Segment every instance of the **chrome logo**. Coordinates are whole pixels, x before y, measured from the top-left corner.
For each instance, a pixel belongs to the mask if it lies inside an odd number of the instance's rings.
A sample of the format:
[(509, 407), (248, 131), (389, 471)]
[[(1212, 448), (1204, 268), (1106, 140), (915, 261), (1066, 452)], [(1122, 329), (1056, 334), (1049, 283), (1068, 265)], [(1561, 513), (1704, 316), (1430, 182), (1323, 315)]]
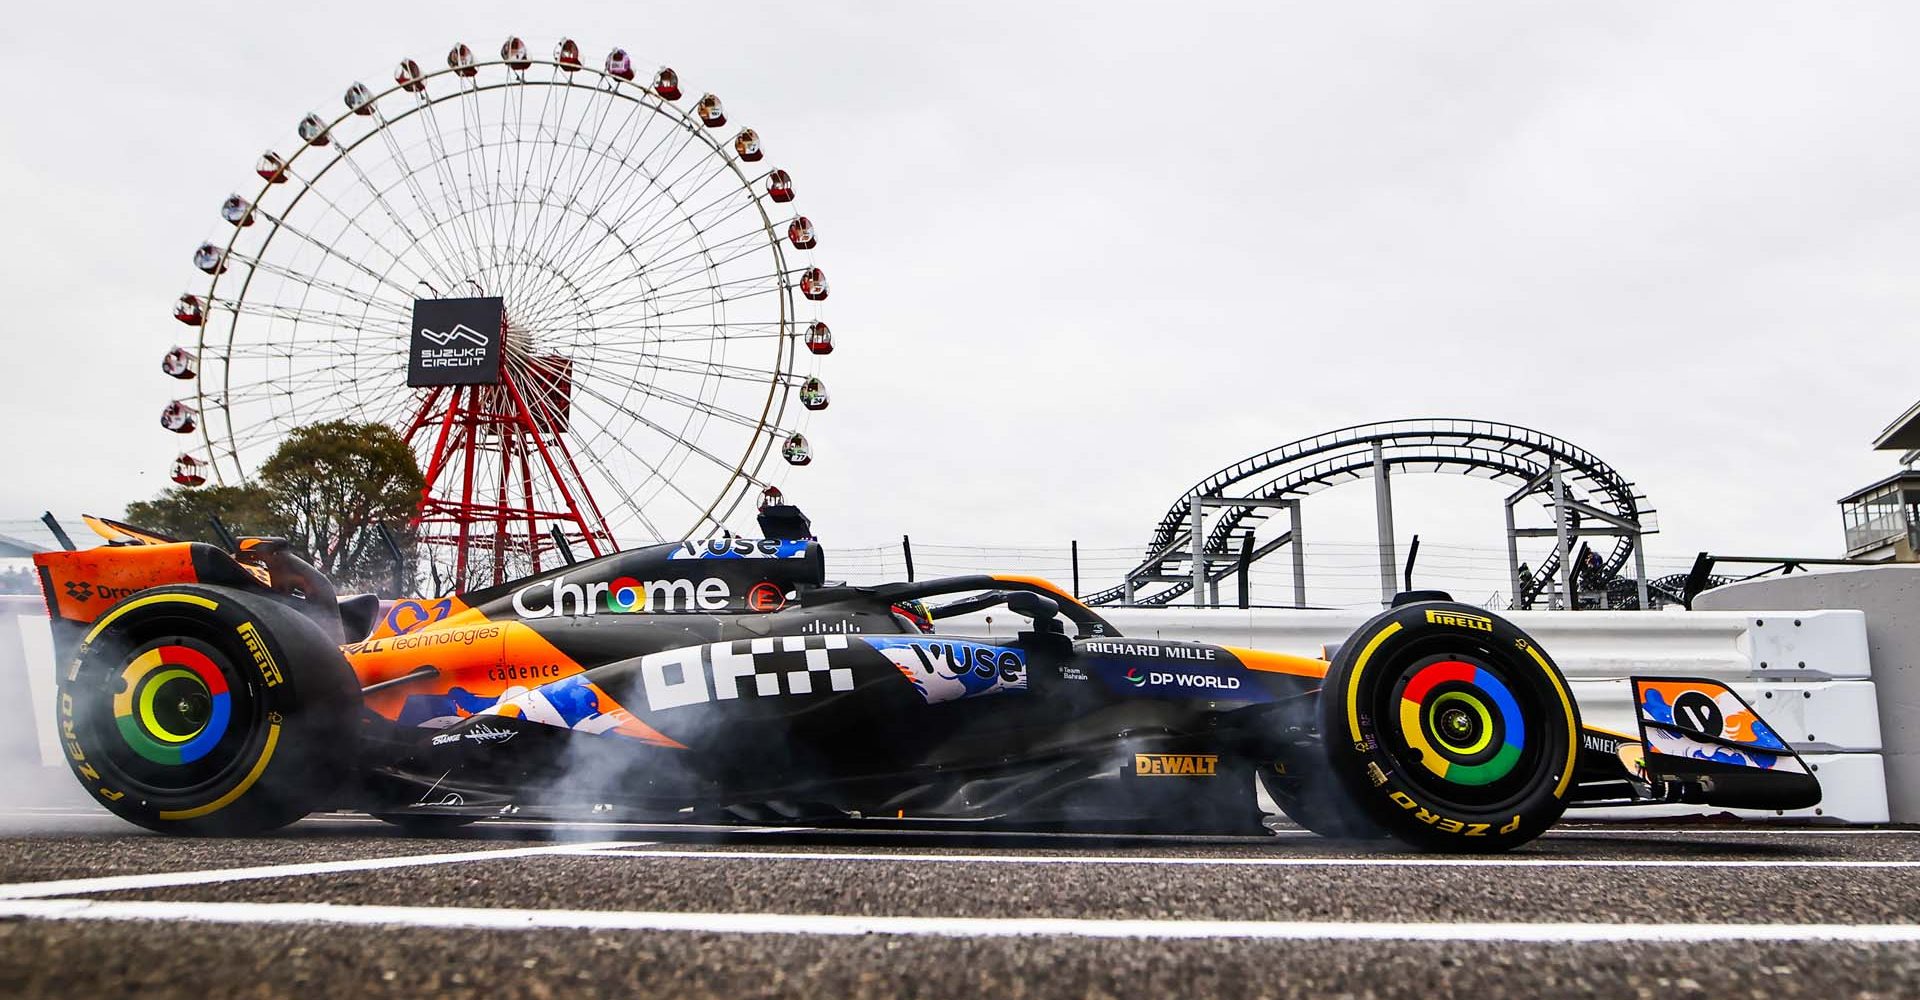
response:
[(634, 612), (644, 610), (646, 606), (646, 589), (640, 581), (630, 577), (619, 577), (610, 582), (607, 597), (609, 609), (618, 612)]

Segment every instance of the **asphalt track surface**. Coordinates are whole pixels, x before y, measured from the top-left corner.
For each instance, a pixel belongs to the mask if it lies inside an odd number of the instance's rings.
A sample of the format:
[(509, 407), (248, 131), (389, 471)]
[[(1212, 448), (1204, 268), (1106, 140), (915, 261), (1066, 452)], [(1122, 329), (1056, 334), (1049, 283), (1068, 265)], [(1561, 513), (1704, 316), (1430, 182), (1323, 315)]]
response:
[(94, 810), (62, 806), (0, 813), (0, 994), (26, 996), (267, 996), (1080, 997), (1883, 997), (1920, 997), (1920, 831), (1572, 826), (1513, 854), (1487, 859), (1361, 850), (1292, 832), (1265, 839), (1148, 838), (487, 822), (450, 838), (410, 839), (371, 819), (340, 814), (312, 818), (275, 837), (251, 840), (177, 839), (146, 834)]

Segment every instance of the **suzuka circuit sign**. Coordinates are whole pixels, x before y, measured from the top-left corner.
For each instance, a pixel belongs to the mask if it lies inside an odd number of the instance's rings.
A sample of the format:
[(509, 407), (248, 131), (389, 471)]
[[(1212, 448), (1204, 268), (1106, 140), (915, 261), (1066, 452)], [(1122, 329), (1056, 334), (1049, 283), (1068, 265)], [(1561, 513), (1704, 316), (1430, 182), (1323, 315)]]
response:
[(503, 299), (498, 297), (416, 299), (414, 303), (407, 383), (410, 387), (491, 384), (500, 382)]

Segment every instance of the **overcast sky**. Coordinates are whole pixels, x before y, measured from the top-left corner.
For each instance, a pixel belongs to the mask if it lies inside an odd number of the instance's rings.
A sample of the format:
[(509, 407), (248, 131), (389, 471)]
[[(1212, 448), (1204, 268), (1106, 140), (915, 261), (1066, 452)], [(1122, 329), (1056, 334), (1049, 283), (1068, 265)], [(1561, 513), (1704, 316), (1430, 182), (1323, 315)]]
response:
[[(994, 4), (470, 3), (427, 12), (419, 4), (34, 4), (11, 15), (11, 95), (0, 115), (0, 192), (13, 233), (4, 254), (11, 474), (0, 479), (0, 519), (56, 510), (110, 512), (159, 490), (178, 442), (155, 422), (171, 390), (155, 363), (182, 331), (166, 313), (192, 281), (191, 248), (222, 230), (215, 208), (309, 109), (332, 110), (349, 81), (381, 81), (402, 55), (433, 64), (458, 39), (487, 54), (512, 32), (543, 54), (568, 34), (593, 56), (618, 43), (643, 67), (672, 63), (690, 91), (722, 92), (731, 118), (754, 125), (794, 176), (834, 286), (827, 313), (841, 348), (824, 365), (834, 405), (810, 426), (819, 459), (785, 481), (829, 543), (878, 544), (904, 533), (957, 542), (1140, 545), (1166, 504), (1197, 479), (1250, 453), (1336, 426), (1407, 416), (1471, 416), (1534, 426), (1584, 446), (1636, 481), (1662, 514), (1654, 550), (1839, 555), (1838, 497), (1895, 468), (1869, 439), (1915, 398), (1920, 102), (1920, 7), (1910, 3)], [(1401, 532), (1498, 549), (1499, 487), (1399, 485)], [(1328, 540), (1366, 541), (1366, 488), (1333, 492), (1310, 517)]]

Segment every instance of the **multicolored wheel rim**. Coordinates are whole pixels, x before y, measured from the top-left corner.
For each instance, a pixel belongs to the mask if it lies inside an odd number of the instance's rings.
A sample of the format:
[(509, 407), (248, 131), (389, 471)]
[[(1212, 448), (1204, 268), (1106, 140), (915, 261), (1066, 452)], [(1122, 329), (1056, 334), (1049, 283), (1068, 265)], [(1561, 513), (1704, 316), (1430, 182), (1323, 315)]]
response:
[(141, 758), (159, 765), (175, 766), (193, 763), (208, 755), (227, 733), (231, 718), (231, 693), (224, 673), (205, 653), (185, 645), (165, 644), (148, 649), (132, 659), (120, 674), (121, 686), (113, 700), (114, 722), (126, 746)]
[(1439, 659), (1419, 667), (1407, 680), (1401, 692), (1399, 710), (1401, 733), (1422, 767), (1440, 779), (1457, 785), (1485, 786), (1512, 774), (1525, 749), (1526, 729), (1517, 699), (1504, 681), (1485, 666), (1454, 659)]

